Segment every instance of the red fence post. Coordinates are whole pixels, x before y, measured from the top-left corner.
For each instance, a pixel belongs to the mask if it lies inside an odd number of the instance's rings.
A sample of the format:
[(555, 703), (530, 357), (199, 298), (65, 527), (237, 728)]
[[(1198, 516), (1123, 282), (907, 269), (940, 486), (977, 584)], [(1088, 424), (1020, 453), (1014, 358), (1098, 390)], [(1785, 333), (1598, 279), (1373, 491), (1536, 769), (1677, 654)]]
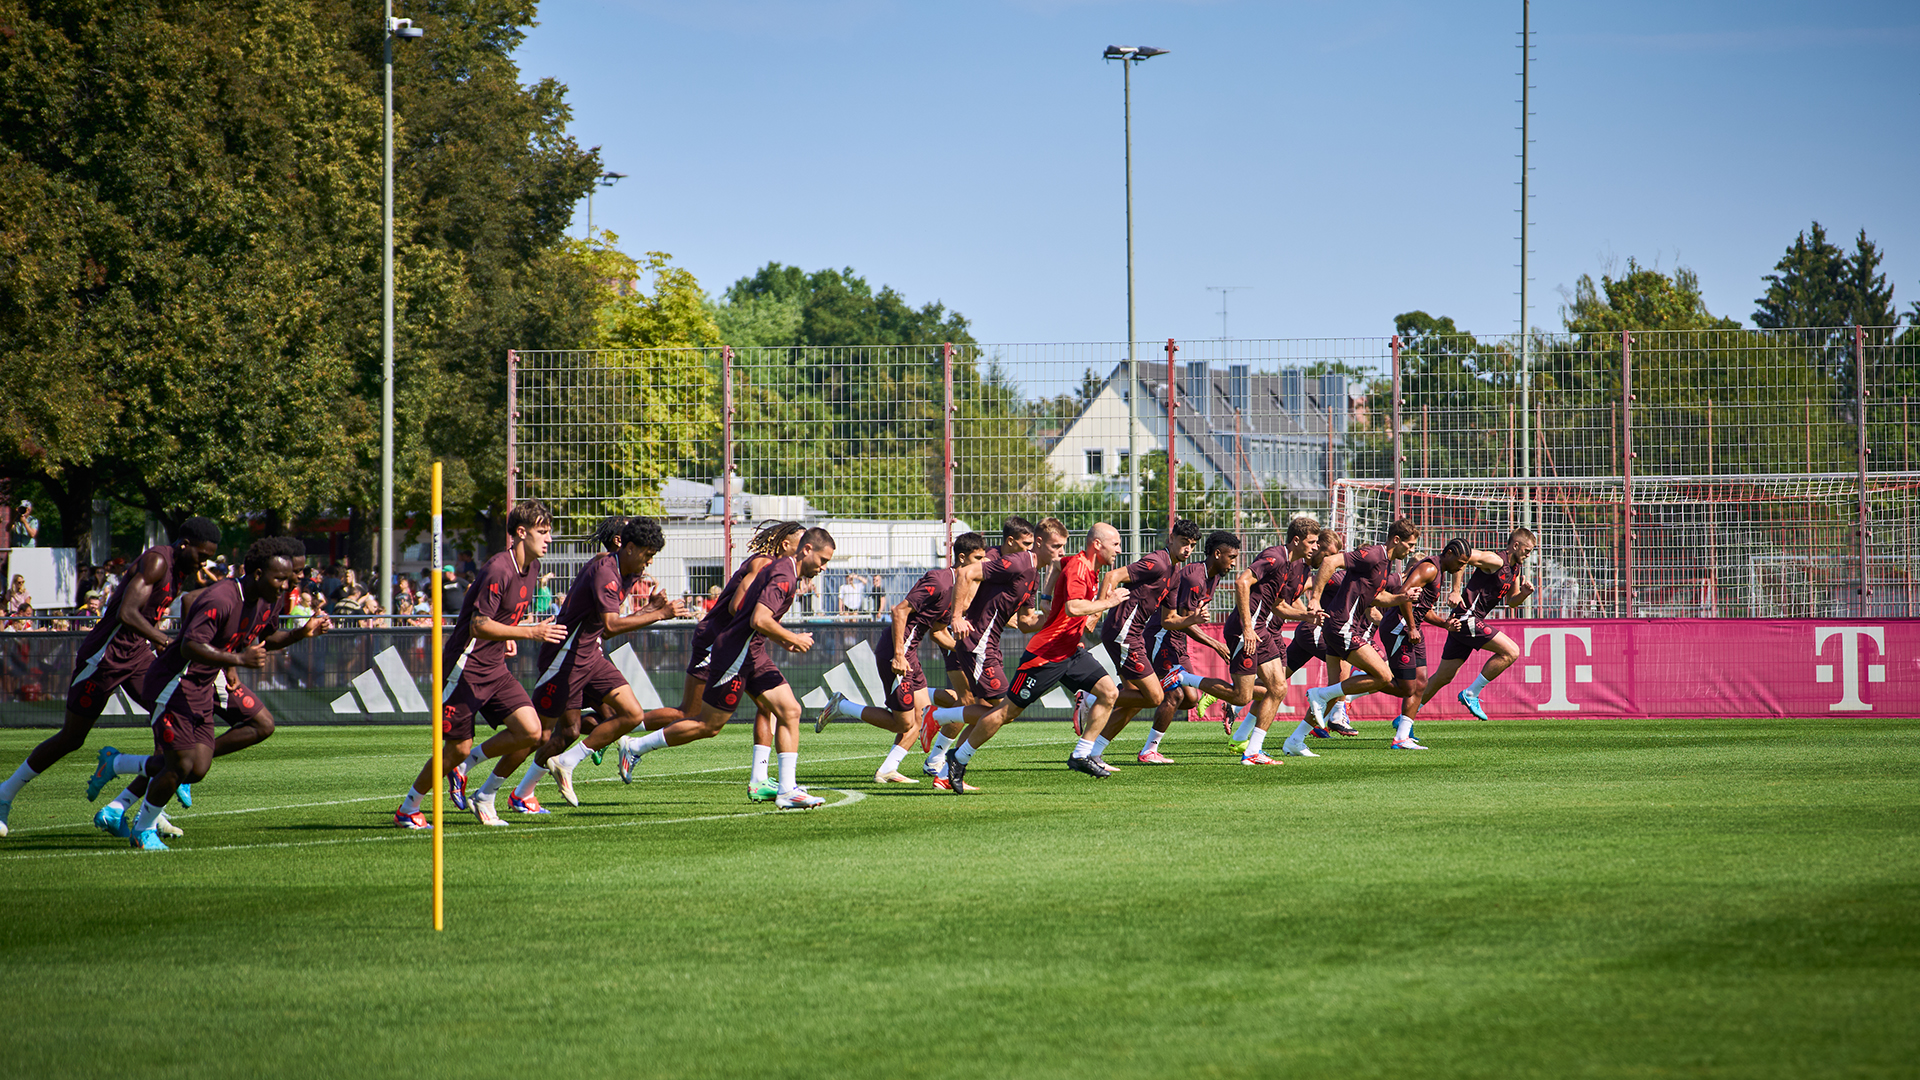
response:
[(1403, 461), (1401, 414), (1401, 342), (1396, 334), (1390, 341), (1391, 357), (1391, 409), (1390, 422), (1392, 426), (1391, 452), (1392, 456), (1393, 484), (1391, 503), (1393, 519), (1397, 519), (1404, 515), (1403, 502)]
[(1168, 338), (1166, 345), (1167, 367), (1167, 443), (1166, 458), (1168, 505), (1167, 529), (1169, 538), (1177, 517), (1177, 489), (1176, 412), (1177, 391), (1175, 355), (1179, 351), (1174, 338)]
[(730, 578), (734, 569), (732, 532), (733, 516), (732, 482), (734, 469), (733, 450), (733, 421), (734, 413), (732, 375), (733, 351), (730, 346), (723, 346), (722, 395), (722, 446), (723, 458), (721, 480), (723, 499), (723, 536), (725, 577)]
[(955, 348), (950, 342), (943, 346), (943, 371), (944, 393), (942, 457), (943, 481), (943, 516), (945, 525), (947, 558), (951, 561), (953, 557), (952, 545), (955, 514), (955, 482), (954, 427), (956, 409), (953, 387), (953, 363)]
[(1631, 333), (1623, 330), (1622, 395), (1623, 536), (1621, 575), (1623, 594), (1623, 609), (1620, 616), (1631, 618), (1634, 612), (1632, 547), (1634, 536), (1633, 461), (1635, 456), (1632, 447), (1632, 388)]
[(1855, 327), (1855, 366), (1858, 490), (1856, 537), (1859, 566), (1857, 618), (1867, 618), (1869, 613), (1868, 549), (1870, 512), (1867, 484), (1868, 457), (1870, 453), (1867, 436), (1866, 402), (1868, 396), (1864, 355), (1864, 328)]
[[(518, 356), (516, 350), (507, 350), (507, 389), (506, 469), (505, 486), (507, 507), (510, 512), (516, 501), (518, 475), (516, 429), (519, 416), (517, 405), (517, 378)], [(383, 568), (383, 572), (390, 572), (390, 568)]]

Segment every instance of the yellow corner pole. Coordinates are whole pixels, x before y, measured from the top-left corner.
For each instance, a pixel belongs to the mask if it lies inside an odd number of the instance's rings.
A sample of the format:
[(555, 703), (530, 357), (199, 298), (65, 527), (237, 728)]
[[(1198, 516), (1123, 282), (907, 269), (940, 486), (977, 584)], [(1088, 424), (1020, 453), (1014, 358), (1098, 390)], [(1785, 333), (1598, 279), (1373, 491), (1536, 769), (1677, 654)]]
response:
[(442, 462), (434, 462), (432, 469), (432, 562), (430, 567), (432, 618), (430, 655), (432, 695), (429, 704), (429, 725), (432, 735), (432, 920), (435, 931), (444, 930), (443, 901), (443, 824), (442, 820), (443, 756), (443, 639), (442, 635), (444, 584), (441, 577), (443, 563)]

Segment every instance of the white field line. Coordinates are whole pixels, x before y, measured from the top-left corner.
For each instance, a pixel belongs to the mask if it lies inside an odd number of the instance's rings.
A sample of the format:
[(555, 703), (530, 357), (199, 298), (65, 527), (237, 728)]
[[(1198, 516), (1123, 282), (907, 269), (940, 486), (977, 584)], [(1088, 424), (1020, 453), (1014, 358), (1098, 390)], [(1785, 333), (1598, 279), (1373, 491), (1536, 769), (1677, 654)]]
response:
[[(714, 821), (794, 813), (775, 809), (656, 820), (638, 819), (608, 823), (543, 826), (532, 829), (511, 829), (465, 830), (447, 833), (445, 838), (484, 836), (521, 837), (547, 834), (556, 831), (578, 831)], [(388, 842), (410, 840), (419, 842), (427, 838), (421, 831), (395, 832), (374, 836), (318, 840), (226, 845), (187, 849), (195, 853), (277, 849)], [(130, 847), (114, 847), (100, 850), (34, 853), (0, 857), (0, 862), (112, 855), (140, 855), (149, 853), (136, 851)], [(820, 809), (830, 809), (852, 805), (865, 799), (865, 793), (840, 789), (826, 789), (845, 796), (842, 800), (828, 804)]]
[[(180, 824), (206, 817), (349, 805), (369, 802), (392, 801), (391, 794), (333, 800), (194, 812), (168, 811), (168, 817)], [(679, 778), (731, 771), (750, 771), (750, 764), (634, 776), (634, 783), (672, 781)], [(12, 829), (13, 835), (68, 830), (93, 830), (91, 818), (82, 822)], [(877, 757), (871, 753), (841, 757), (804, 759), (811, 763), (839, 763)], [(1010, 747), (1038, 746), (1055, 740), (1012, 742), (1001, 740), (998, 745)], [(576, 780), (576, 784), (619, 781), (617, 775)], [(16, 858), (24, 856), (7, 856), (0, 859)], [(217, 848), (197, 849), (193, 850), (222, 850)], [(893, 788), (911, 785), (888, 785)], [(688, 780), (683, 782), (714, 782)]]

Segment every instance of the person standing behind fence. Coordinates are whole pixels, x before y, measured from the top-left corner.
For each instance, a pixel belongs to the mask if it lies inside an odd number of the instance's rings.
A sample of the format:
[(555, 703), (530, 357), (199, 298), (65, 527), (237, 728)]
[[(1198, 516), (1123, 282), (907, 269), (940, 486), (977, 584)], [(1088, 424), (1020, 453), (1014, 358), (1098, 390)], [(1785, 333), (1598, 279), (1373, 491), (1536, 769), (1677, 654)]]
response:
[(31, 596), (27, 589), (24, 575), (16, 574), (5, 596), (4, 603), (4, 625), (7, 630), (23, 631), (32, 629), (33, 606)]
[(76, 653), (74, 677), (70, 686), (62, 729), (38, 745), (0, 788), (0, 837), (5, 837), (11, 805), (26, 784), (82, 745), (113, 694), (123, 687), (144, 707), (150, 709), (154, 702), (145, 699), (141, 682), (158, 649), (166, 647), (170, 640), (156, 626), (174, 600), (197, 580), (202, 564), (217, 553), (221, 529), (205, 516), (184, 521), (173, 543), (148, 549), (111, 595), (105, 609), (109, 613), (82, 642)]
[(866, 578), (856, 572), (849, 572), (840, 587), (838, 595), (840, 611), (843, 617), (854, 618), (858, 616), (865, 604), (868, 582)]
[(29, 501), (21, 500), (19, 513), (9, 528), (11, 547), (32, 548), (36, 546), (40, 525), (39, 520), (32, 515), (33, 504)]

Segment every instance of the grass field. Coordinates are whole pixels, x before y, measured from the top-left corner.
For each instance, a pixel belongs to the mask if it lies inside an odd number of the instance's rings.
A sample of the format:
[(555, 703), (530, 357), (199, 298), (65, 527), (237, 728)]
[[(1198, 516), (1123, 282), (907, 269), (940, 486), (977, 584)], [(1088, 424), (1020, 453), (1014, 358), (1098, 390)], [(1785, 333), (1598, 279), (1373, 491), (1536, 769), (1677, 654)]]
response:
[[(1387, 752), (1384, 724), (1277, 768), (1239, 768), (1213, 726), (1179, 724), (1165, 748), (1181, 765), (1093, 781), (1061, 767), (1070, 735), (1061, 724), (1015, 724), (975, 760), (975, 797), (872, 786), (882, 735), (844, 724), (803, 739), (802, 779), (835, 805), (806, 814), (770, 814), (743, 799), (747, 732), (649, 756), (634, 788), (611, 781), (612, 765), (581, 770), (583, 807), (489, 831), (449, 810), (447, 932), (428, 928), (429, 842), (387, 824), (425, 741), (411, 728), (287, 728), (261, 748), (218, 762), (168, 855), (136, 854), (89, 830), (77, 755), (24, 791), (0, 850), (0, 969), (6, 986), (0, 1074), (39, 1077), (400, 1076), (943, 1077), (1916, 1076), (1920, 1062), (1920, 722), (1722, 722), (1683, 727), (1577, 721), (1423, 725), (1432, 753)], [(10, 769), (44, 732), (0, 731), (0, 760)]]

